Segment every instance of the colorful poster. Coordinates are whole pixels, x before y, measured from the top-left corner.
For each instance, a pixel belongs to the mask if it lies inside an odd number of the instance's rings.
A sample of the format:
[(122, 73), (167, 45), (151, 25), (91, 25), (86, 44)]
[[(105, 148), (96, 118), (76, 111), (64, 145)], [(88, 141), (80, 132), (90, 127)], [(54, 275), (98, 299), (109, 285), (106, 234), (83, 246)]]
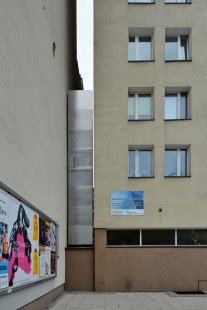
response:
[(45, 244), (51, 251), (55, 251), (56, 239), (56, 229), (55, 225), (51, 222), (45, 221), (45, 229), (46, 227), (45, 236)]
[(51, 275), (54, 275), (56, 272), (56, 253), (55, 252), (51, 252)]
[(8, 198), (7, 194), (1, 191), (0, 192), (0, 289), (7, 288), (8, 286)]
[(39, 229), (38, 220), (38, 216), (36, 213), (33, 217), (33, 240), (34, 240), (38, 241), (39, 237), (38, 239), (39, 233)]
[(45, 277), (49, 277), (51, 274), (51, 251), (46, 249), (45, 252)]
[(33, 246), (32, 248), (33, 235), (33, 231), (32, 222), (34, 214), (34, 211), (27, 207), (15, 198), (10, 197), (9, 202), (9, 286), (19, 285), (32, 280), (32, 263), (33, 259), (32, 254)]
[(35, 248), (33, 252), (33, 275), (35, 276), (39, 275), (39, 254), (37, 248)]
[(39, 218), (39, 244), (43, 246), (45, 246), (45, 220), (40, 217)]
[(40, 279), (44, 279), (45, 277), (45, 249), (41, 250), (39, 252), (39, 275)]
[(144, 191), (112, 191), (111, 194), (111, 215), (144, 215)]

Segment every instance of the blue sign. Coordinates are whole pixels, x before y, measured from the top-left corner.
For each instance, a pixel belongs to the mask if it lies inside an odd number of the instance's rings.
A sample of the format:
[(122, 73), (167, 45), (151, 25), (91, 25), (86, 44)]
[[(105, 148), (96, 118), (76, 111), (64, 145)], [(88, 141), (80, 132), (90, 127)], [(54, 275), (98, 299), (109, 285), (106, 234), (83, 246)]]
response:
[(144, 191), (112, 191), (111, 194), (111, 214), (114, 215), (144, 215)]

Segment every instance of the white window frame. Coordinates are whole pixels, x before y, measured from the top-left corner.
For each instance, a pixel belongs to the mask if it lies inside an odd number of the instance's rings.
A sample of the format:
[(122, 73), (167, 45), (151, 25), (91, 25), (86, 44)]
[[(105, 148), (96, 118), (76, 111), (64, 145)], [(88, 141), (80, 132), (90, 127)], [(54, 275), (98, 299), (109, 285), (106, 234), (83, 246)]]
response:
[(180, 2), (179, 0), (175, 0), (174, 2), (171, 0), (173, 2), (166, 2), (166, 0), (165, 1), (165, 3), (168, 4), (187, 4), (191, 3), (191, 0), (185, 0), (185, 2)]
[[(133, 60), (128, 60), (131, 61), (141, 61), (139, 62), (146, 61), (152, 61), (153, 59), (153, 36), (151, 35), (129, 35), (129, 39), (131, 37), (135, 38), (135, 43), (134, 41), (135, 49), (135, 59)], [(140, 56), (139, 49), (139, 39), (140, 37), (145, 38), (151, 38), (151, 58), (147, 60), (141, 60), (139, 56)]]
[[(182, 60), (184, 61), (189, 60), (189, 35), (166, 35), (165, 39), (166, 38), (172, 38), (176, 37), (177, 39), (178, 44), (177, 53), (177, 59), (174, 60), (166, 59), (166, 54), (165, 56), (165, 60), (168, 61), (173, 61)], [(184, 37), (185, 37), (187, 42), (187, 57), (186, 59), (181, 58), (181, 38)], [(166, 42), (165, 43), (166, 45)]]
[(143, 4), (150, 4), (155, 3), (155, 0), (152, 0), (149, 2), (146, 1), (145, 3), (144, 0), (128, 0), (128, 3)]
[[(165, 177), (188, 177), (190, 175), (189, 158), (189, 147), (184, 147), (180, 146), (182, 147), (171, 147), (173, 148), (167, 147), (166, 146), (165, 151), (176, 151), (177, 153), (177, 161), (176, 172), (176, 176), (171, 176), (165, 175)], [(185, 176), (181, 176), (181, 152), (182, 150), (186, 150), (186, 174)]]
[[(134, 109), (135, 113), (134, 115), (134, 119), (129, 119), (132, 120), (142, 120), (140, 121), (152, 120), (153, 118), (153, 94), (151, 93), (147, 93), (129, 92), (128, 94), (128, 98), (130, 95), (134, 95)], [(139, 96), (143, 95), (149, 95), (151, 98), (151, 113), (150, 118), (145, 119), (139, 118), (139, 104), (140, 106), (139, 101), (140, 103), (139, 98)], [(128, 114), (128, 120), (129, 118), (129, 112)]]
[[(189, 119), (189, 93), (187, 92), (182, 91), (180, 92), (173, 93), (167, 92), (165, 93), (165, 97), (169, 95), (169, 96), (172, 95), (177, 96), (176, 105), (176, 116), (175, 121), (176, 119), (183, 120)], [(182, 94), (184, 94), (185, 92), (187, 100), (186, 105), (186, 118), (181, 118), (181, 98)], [(172, 120), (174, 119), (169, 119), (165, 117), (164, 119), (167, 120)]]
[[(153, 177), (154, 171), (154, 166), (153, 161), (154, 163), (153, 157), (154, 159), (153, 152), (153, 148), (151, 147), (145, 147), (141, 148), (129, 148), (128, 151), (128, 155), (130, 150), (135, 152), (135, 169), (134, 178), (148, 178)], [(151, 151), (151, 171), (150, 176), (139, 176), (139, 151)], [(128, 177), (129, 175), (129, 154), (128, 156)]]

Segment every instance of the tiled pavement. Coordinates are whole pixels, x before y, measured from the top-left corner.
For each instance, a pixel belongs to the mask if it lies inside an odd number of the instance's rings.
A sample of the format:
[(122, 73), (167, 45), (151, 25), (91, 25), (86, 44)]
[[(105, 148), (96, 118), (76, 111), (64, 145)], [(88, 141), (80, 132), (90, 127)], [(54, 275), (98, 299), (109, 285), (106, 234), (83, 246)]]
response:
[(168, 293), (65, 293), (54, 302), (46, 309), (57, 310), (123, 310), (207, 310), (207, 295), (185, 296), (173, 296), (176, 295), (172, 293), (166, 294)]

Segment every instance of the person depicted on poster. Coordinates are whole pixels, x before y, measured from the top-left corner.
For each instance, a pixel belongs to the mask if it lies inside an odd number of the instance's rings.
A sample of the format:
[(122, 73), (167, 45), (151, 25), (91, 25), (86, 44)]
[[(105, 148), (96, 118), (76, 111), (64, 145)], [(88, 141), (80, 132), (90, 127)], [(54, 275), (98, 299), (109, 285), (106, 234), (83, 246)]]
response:
[(4, 260), (8, 260), (8, 240), (7, 227), (8, 225), (4, 223), (1, 223), (2, 229), (2, 233), (0, 230), (1, 234), (0, 236), (1, 244), (1, 254), (0, 261)]
[(16, 221), (14, 222), (9, 241), (9, 286), (13, 286), (13, 281), (18, 268), (20, 268), (26, 273), (30, 273), (31, 269), (31, 254), (32, 248), (30, 240), (29, 241), (27, 230), (30, 226), (30, 222), (25, 210), (22, 204), (20, 204), (19, 207)]

